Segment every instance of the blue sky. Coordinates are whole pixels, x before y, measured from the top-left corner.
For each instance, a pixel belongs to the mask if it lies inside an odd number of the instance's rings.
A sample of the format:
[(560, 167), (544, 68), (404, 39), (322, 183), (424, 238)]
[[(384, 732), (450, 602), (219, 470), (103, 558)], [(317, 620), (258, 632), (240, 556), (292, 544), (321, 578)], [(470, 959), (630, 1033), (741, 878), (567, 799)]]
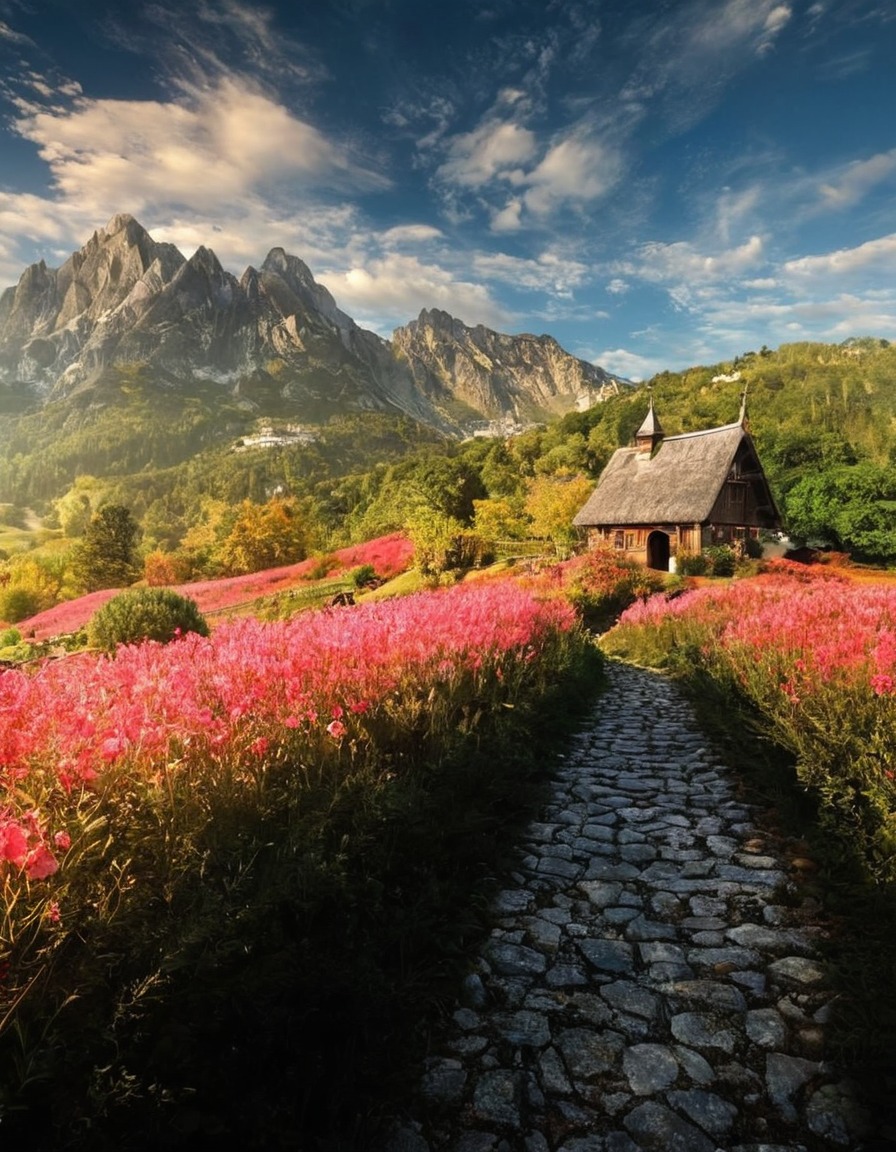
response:
[(26, 265), (41, 258), (56, 266), (117, 212), (131, 212), (160, 240), (175, 242), (186, 255), (206, 243), (236, 275), (278, 245), (301, 257), (355, 320), (385, 336), (429, 306), (507, 332), (550, 332), (569, 351), (633, 379), (798, 340), (839, 341), (853, 335), (896, 336), (896, 8), (887, 0), (318, 0), (263, 4), (240, 0), (94, 2), (90, 0), (0, 0), (0, 287), (14, 283)]

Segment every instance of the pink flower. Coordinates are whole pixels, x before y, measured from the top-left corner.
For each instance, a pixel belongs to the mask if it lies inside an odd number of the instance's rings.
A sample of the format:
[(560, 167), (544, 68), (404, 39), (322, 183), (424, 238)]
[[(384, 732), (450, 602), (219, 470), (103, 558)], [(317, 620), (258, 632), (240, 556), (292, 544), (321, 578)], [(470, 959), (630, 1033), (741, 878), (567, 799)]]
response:
[(365, 700), (360, 700), (350, 705), (350, 711), (354, 714), (364, 714), (370, 707), (369, 701)]
[(894, 688), (896, 688), (896, 682), (893, 677), (887, 674), (876, 674), (870, 678), (870, 685), (875, 695), (879, 696), (890, 695), (894, 694)]
[(57, 924), (60, 922), (61, 918), (58, 902), (54, 901), (51, 901), (47, 908), (46, 917), (51, 924)]
[(29, 852), (24, 862), (24, 869), (29, 879), (36, 880), (43, 879), (55, 873), (59, 866), (56, 859), (45, 845), (41, 844)]
[(333, 721), (327, 726), (326, 730), (331, 737), (336, 740), (342, 739), (347, 734), (347, 729), (343, 723), (338, 719)]
[(54, 836), (54, 843), (57, 848), (62, 851), (67, 851), (71, 845), (71, 839), (69, 833), (65, 830), (57, 832)]
[(341, 719), (344, 715), (344, 711), (342, 707), (338, 704), (332, 707), (331, 713), (332, 717), (337, 720)]
[(0, 857), (21, 866), (27, 854), (27, 838), (25, 832), (18, 824), (11, 822), (0, 828)]
[(101, 746), (101, 754), (103, 759), (107, 761), (112, 761), (125, 752), (127, 748), (127, 740), (121, 736), (112, 736), (104, 740)]
[(256, 756), (260, 758), (265, 756), (269, 749), (270, 745), (270, 740), (265, 737), (258, 737), (250, 746), (250, 751)]

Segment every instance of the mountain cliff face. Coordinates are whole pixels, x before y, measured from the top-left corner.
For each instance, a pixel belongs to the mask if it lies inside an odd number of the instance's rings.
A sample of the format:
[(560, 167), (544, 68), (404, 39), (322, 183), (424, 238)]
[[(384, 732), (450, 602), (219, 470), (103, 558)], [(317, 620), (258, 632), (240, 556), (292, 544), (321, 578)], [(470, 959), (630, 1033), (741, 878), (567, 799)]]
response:
[(128, 214), (115, 217), (57, 270), (39, 263), (25, 270), (17, 286), (0, 294), (0, 386), (35, 393), (44, 400), (59, 400), (89, 390), (108, 368), (142, 364), (172, 382), (213, 379), (262, 412), (273, 400), (309, 421), (335, 411), (366, 409), (403, 412), (450, 433), (461, 434), (477, 420), (532, 420), (591, 404), (619, 386), (606, 372), (567, 354), (550, 336), (505, 336), (480, 326), (471, 329), (442, 311), (423, 311), (417, 320), (397, 330), (391, 343), (355, 324), (299, 258), (274, 247), (259, 268), (248, 267), (239, 280), (223, 268), (212, 250), (201, 246), (188, 260), (171, 244), (158, 243)]
[(511, 417), (519, 421), (542, 418), (547, 414), (558, 415), (576, 406), (586, 407), (618, 391), (619, 382), (605, 371), (566, 353), (552, 337), (528, 335), (507, 336), (481, 326), (470, 328), (441, 310), (423, 310), (417, 320), (393, 332), (393, 350), (406, 362), (419, 388), (438, 402), (439, 396), (451, 398), (492, 419)]

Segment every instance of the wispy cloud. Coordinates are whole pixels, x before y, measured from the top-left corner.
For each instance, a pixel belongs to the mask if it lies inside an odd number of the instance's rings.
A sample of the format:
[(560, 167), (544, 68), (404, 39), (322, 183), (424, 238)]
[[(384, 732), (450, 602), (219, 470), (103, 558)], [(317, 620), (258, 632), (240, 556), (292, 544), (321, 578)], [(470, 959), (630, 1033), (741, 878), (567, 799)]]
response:
[(10, 44), (26, 47), (35, 47), (34, 43), (31, 38), (17, 31), (4, 21), (0, 19), (0, 41), (4, 41)]
[(896, 173), (896, 148), (885, 152), (879, 153), (865, 160), (852, 162), (828, 178), (820, 187), (820, 195), (824, 205), (833, 209), (842, 209), (851, 207), (863, 200), (871, 190), (891, 177)]
[(739, 246), (710, 253), (700, 250), (693, 243), (681, 241), (673, 243), (651, 242), (640, 246), (636, 259), (621, 263), (619, 271), (624, 275), (655, 284), (666, 285), (670, 291), (677, 291), (681, 302), (696, 288), (733, 278), (739, 278), (745, 273), (762, 265), (764, 258), (763, 240), (755, 234)]
[(750, 66), (752, 60), (769, 52), (792, 17), (791, 7), (774, 0), (691, 0), (668, 11), (660, 8), (631, 22), (625, 39), (637, 62), (621, 93), (621, 100), (662, 115), (673, 132), (680, 132), (698, 122), (718, 103), (732, 77)]
[(100, 26), (103, 35), (120, 47), (142, 57), (155, 56), (159, 76), (174, 87), (188, 90), (211, 82), (219, 83), (235, 73), (252, 76), (258, 86), (266, 85), (269, 90), (281, 90), (288, 85), (304, 86), (322, 81), (327, 70), (304, 45), (275, 26), (274, 10), (235, 0), (202, 0), (187, 6), (157, 1), (129, 10), (127, 23), (112, 11)]
[[(52, 252), (78, 247), (93, 230), (117, 212), (130, 211), (157, 235), (187, 249), (212, 242), (223, 262), (232, 265), (244, 257), (257, 262), (269, 245), (286, 243), (293, 219), (327, 222), (322, 234), (298, 227), (316, 253), (326, 237), (335, 243), (329, 254), (347, 248), (356, 229), (355, 213), (335, 210), (332, 201), (390, 187), (389, 179), (349, 140), (329, 137), (277, 90), (277, 84), (307, 84), (322, 72), (299, 46), (275, 30), (270, 11), (228, 0), (212, 5), (201, 0), (189, 23), (182, 10), (154, 4), (139, 10), (141, 24), (105, 26), (116, 45), (157, 58), (157, 98), (127, 100), (91, 97), (77, 82), (24, 66), (0, 84), (0, 95), (13, 110), (11, 129), (35, 147), (50, 176), (45, 195), (0, 190), (0, 220), (18, 240), (53, 246)], [(0, 273), (12, 280), (15, 254), (7, 243)]]
[(473, 268), (485, 280), (509, 284), (517, 288), (540, 291), (554, 297), (571, 298), (575, 289), (585, 283), (589, 277), (589, 269), (584, 263), (552, 251), (544, 251), (536, 258), (522, 258), (503, 253), (476, 253), (473, 258)]

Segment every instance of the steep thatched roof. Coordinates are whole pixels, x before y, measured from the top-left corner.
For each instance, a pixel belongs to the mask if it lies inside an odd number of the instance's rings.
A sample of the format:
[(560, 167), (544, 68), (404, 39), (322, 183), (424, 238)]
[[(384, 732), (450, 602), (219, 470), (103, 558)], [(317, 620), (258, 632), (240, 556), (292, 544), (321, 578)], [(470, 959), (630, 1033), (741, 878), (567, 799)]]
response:
[(574, 524), (581, 527), (618, 525), (700, 523), (707, 520), (734, 461), (738, 448), (748, 435), (739, 421), (727, 426), (665, 438), (653, 455), (634, 448), (619, 448), (611, 458), (590, 498), (574, 518)]

